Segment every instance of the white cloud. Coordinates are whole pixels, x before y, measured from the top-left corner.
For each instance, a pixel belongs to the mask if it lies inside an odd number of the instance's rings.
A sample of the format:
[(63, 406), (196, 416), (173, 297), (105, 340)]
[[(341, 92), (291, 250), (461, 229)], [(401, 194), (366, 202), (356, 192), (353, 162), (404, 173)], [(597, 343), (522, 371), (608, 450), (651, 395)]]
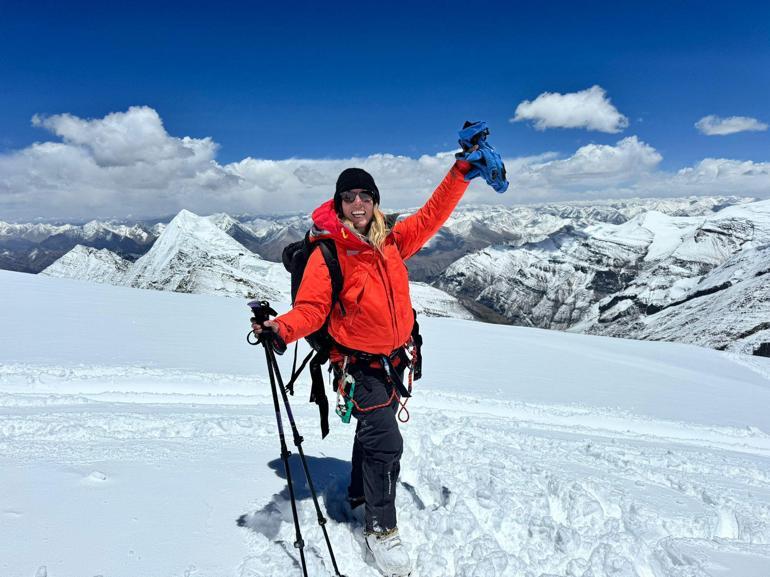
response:
[(767, 131), (768, 125), (754, 118), (749, 117), (737, 116), (722, 118), (715, 115), (709, 115), (702, 118), (695, 123), (695, 127), (703, 134), (711, 136), (714, 135), (726, 135), (749, 131)]
[(249, 158), (223, 165), (215, 160), (218, 145), (209, 138), (174, 137), (167, 133), (157, 112), (149, 107), (133, 107), (125, 112), (113, 113), (99, 119), (84, 119), (68, 114), (33, 118), (33, 125), (49, 130), (63, 142), (41, 142), (0, 157), (0, 218), (11, 220), (43, 218), (84, 219), (97, 217), (154, 216), (175, 213), (183, 207), (204, 214), (214, 212), (286, 212), (310, 209), (332, 195), (338, 173), (350, 166), (360, 166), (374, 174), (386, 192), (389, 206), (414, 206), (426, 197), (451, 164), (451, 154), (415, 159), (384, 154), (360, 158), (324, 160), (308, 159), (272, 160)]
[(128, 166), (140, 163), (156, 163), (162, 161), (182, 161), (198, 163), (212, 161), (217, 149), (216, 144), (210, 139), (173, 138), (168, 135), (157, 112), (150, 107), (131, 107), (128, 111), (109, 114), (102, 119), (85, 120), (69, 114), (56, 115), (48, 117), (34, 116), (32, 120), (33, 125), (45, 128), (63, 139), (65, 143), (83, 147), (90, 153), (98, 165), (104, 167)]
[[(415, 158), (385, 154), (343, 159), (297, 159), (275, 160), (248, 158), (225, 165), (215, 161), (217, 146), (210, 138), (171, 137), (165, 130), (157, 113), (153, 109), (137, 107), (99, 119), (85, 120), (69, 115), (58, 115), (34, 121), (61, 138), (63, 142), (41, 142), (8, 154), (0, 154), (0, 220), (121, 218), (170, 215), (186, 208), (203, 215), (217, 212), (248, 213), (308, 212), (332, 195), (337, 176), (346, 167), (359, 166), (371, 172), (379, 186), (385, 210), (421, 206), (454, 161), (451, 152)], [(505, 159), (511, 185), (507, 194), (497, 195), (480, 180), (475, 180), (464, 199), (471, 203), (509, 203), (632, 196), (670, 196), (700, 194), (732, 194), (770, 197), (770, 164), (721, 159), (707, 159), (674, 173), (660, 171), (661, 153), (632, 135), (612, 145), (587, 144), (566, 158), (556, 153)]]
[(477, 180), (466, 195), (466, 200), (475, 203), (495, 202), (507, 204), (548, 201), (635, 197), (670, 197), (700, 195), (731, 195), (770, 198), (770, 162), (758, 162), (723, 159), (705, 159), (690, 167), (686, 167), (672, 173), (659, 169), (663, 156), (651, 146), (633, 136), (622, 139), (614, 145), (589, 145), (581, 147), (571, 156), (564, 158), (554, 157), (519, 159), (505, 159), (510, 185), (508, 192), (495, 198), (487, 187)]
[(543, 130), (550, 128), (581, 128), (608, 133), (618, 133), (627, 127), (629, 123), (628, 118), (620, 113), (606, 96), (606, 91), (597, 84), (588, 89), (574, 93), (565, 94), (546, 92), (541, 94), (533, 101), (525, 100), (517, 106), (514, 117), (510, 122), (532, 120), (536, 129)]
[(740, 194), (755, 195), (767, 197), (770, 192), (770, 162), (758, 163), (751, 161), (745, 161), (717, 158), (707, 158), (702, 160), (694, 166), (681, 169), (676, 173), (675, 180), (682, 185), (698, 190), (707, 190), (713, 193), (723, 189), (731, 191), (740, 191)]
[(561, 160), (552, 160), (536, 167), (538, 171), (551, 181), (560, 182), (567, 180), (574, 180), (582, 182), (599, 181), (606, 184), (627, 181), (654, 170), (663, 158), (652, 146), (638, 140), (635, 135), (621, 140), (615, 146), (590, 144), (579, 148), (572, 157)]

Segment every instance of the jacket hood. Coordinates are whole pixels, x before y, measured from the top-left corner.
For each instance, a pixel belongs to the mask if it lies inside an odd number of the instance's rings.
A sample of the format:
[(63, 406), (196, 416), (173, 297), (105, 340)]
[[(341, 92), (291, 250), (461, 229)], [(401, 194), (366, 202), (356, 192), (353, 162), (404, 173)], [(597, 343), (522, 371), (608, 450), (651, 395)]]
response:
[(334, 199), (330, 199), (314, 210), (312, 214), (312, 218), (314, 225), (311, 235), (311, 239), (331, 238), (338, 244), (347, 248), (356, 248), (360, 250), (364, 248), (370, 247), (370, 245), (359, 237), (359, 235), (348, 229), (342, 222), (338, 216), (334, 204)]

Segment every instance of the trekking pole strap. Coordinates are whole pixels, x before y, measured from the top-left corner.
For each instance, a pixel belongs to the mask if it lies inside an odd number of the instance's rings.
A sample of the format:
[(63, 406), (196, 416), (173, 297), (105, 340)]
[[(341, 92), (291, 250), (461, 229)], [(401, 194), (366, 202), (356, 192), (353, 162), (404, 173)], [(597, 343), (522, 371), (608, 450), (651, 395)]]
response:
[[(294, 389), (293, 391), (294, 384), (315, 352), (311, 350), (311, 351), (305, 358), (300, 365), (299, 369), (293, 371), (292, 377), (289, 382), (284, 388), (288, 393), (292, 395), (294, 394)], [(295, 364), (296, 362), (296, 348), (295, 350)]]

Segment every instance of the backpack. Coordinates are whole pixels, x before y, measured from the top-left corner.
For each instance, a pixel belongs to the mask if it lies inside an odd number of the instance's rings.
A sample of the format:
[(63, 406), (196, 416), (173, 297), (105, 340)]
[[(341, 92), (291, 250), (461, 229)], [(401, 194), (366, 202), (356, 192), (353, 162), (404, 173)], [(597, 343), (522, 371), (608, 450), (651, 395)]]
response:
[[(332, 309), (335, 304), (339, 304), (342, 314), (346, 313), (339, 299), (339, 295), (342, 289), (343, 281), (342, 273), (337, 256), (336, 245), (332, 239), (320, 239), (316, 241), (310, 241), (310, 231), (308, 231), (303, 240), (292, 243), (285, 247), (282, 254), (282, 261), (285, 268), (291, 275), (291, 298), (293, 306), (302, 280), (307, 263), (314, 249), (318, 247), (321, 251), (331, 279), (332, 289)], [(328, 317), (323, 326), (317, 331), (304, 338), (316, 352), (321, 353), (330, 349), (333, 342), (328, 333)]]

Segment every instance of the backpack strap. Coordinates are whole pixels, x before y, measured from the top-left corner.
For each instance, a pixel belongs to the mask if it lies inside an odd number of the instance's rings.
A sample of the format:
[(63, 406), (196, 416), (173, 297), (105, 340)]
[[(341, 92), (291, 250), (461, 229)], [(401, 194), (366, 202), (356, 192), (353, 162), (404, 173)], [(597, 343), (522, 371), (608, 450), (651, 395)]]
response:
[[(329, 431), (328, 413), (329, 407), (321, 366), (329, 360), (329, 349), (333, 341), (327, 332), (325, 338), (319, 348), (317, 347), (309, 353), (298, 370), (294, 371), (292, 382), (296, 379), (309, 361), (311, 380), (310, 402), (318, 405), (322, 439), (328, 435)], [(336, 246), (332, 239), (320, 239), (312, 242), (311, 247), (318, 246), (328, 269), (331, 281), (331, 308), (338, 304), (343, 316), (347, 313), (339, 298), (343, 285), (343, 276), (337, 255)], [(308, 232), (305, 241), (310, 244)]]
[(345, 316), (346, 312), (342, 303), (339, 299), (343, 284), (343, 278), (340, 265), (337, 256), (336, 247), (333, 240), (329, 239), (319, 239), (316, 243), (320, 248), (325, 262), (330, 275), (332, 288), (332, 309), (335, 303), (339, 305), (342, 315)]
[(423, 339), (420, 333), (419, 323), (417, 321), (417, 312), (413, 308), (414, 322), (411, 335), (413, 350), (412, 370), (410, 375), (410, 379), (415, 380), (419, 380), (422, 375), (422, 353), (421, 348), (423, 343)]
[(317, 353), (310, 363), (311, 385), (310, 402), (318, 405), (319, 411), (322, 439), (328, 435), (329, 431), (329, 427), (328, 414), (329, 408), (321, 366), (328, 361), (328, 352), (323, 353)]

